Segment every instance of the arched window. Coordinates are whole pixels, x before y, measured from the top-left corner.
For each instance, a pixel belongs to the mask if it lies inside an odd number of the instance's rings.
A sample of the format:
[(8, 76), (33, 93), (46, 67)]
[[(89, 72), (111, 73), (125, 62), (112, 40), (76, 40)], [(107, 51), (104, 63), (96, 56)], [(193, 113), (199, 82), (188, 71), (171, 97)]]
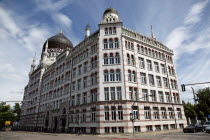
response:
[(108, 55), (106, 54), (104, 54), (104, 63), (105, 65), (108, 64)]
[(108, 30), (109, 29), (105, 28), (105, 34), (108, 34)]
[(119, 45), (118, 38), (115, 38), (114, 42), (115, 40), (114, 45), (115, 43), (115, 48), (119, 48)]
[(169, 75), (171, 75), (171, 69), (169, 65), (168, 67)]
[(154, 50), (152, 50), (152, 55), (150, 56), (154, 57)]
[(94, 65), (94, 67), (97, 67), (97, 56), (95, 56)]
[(171, 86), (173, 90), (174, 88), (174, 84), (172, 78), (171, 80)]
[(113, 48), (113, 39), (109, 39), (109, 48)]
[(127, 49), (128, 45), (127, 41), (125, 41), (125, 42), (125, 46)]
[(177, 89), (177, 83), (175, 79), (174, 82), (174, 89)]
[(152, 50), (148, 49), (148, 56), (151, 56), (151, 51)]
[(134, 56), (132, 54), (131, 57), (131, 65), (133, 65), (134, 67), (135, 63)]
[(130, 42), (128, 42), (128, 49), (130, 49)]
[(141, 53), (144, 54), (144, 48), (145, 47), (141, 46)]
[(110, 81), (115, 81), (115, 75), (114, 70), (110, 70)]
[(109, 81), (109, 77), (108, 70), (105, 70), (104, 73), (104, 81), (107, 82)]
[(162, 59), (165, 60), (165, 57), (163, 53), (162, 54)]
[(121, 81), (121, 72), (118, 68), (116, 71), (116, 81)]
[(113, 34), (116, 34), (116, 27), (113, 27)]
[(134, 50), (134, 46), (132, 42), (131, 45), (131, 50)]
[(145, 55), (147, 55), (148, 54), (147, 49), (146, 47), (145, 49)]
[(110, 26), (109, 30), (109, 34), (112, 34), (112, 28)]
[(132, 73), (132, 81), (135, 82), (136, 82), (136, 72), (134, 70)]
[(137, 50), (139, 54), (140, 52), (140, 47), (141, 46), (137, 45)]
[(107, 39), (104, 39), (104, 49), (108, 49), (108, 44)]
[(130, 56), (131, 55), (127, 54), (127, 64), (130, 65)]
[(128, 70), (128, 81), (132, 82), (130, 81), (132, 81), (131, 74), (131, 70)]
[(116, 53), (115, 56), (115, 62), (116, 64), (120, 64), (120, 58), (119, 53)]
[(110, 53), (109, 60), (110, 58), (110, 64), (114, 64), (114, 57), (113, 53)]

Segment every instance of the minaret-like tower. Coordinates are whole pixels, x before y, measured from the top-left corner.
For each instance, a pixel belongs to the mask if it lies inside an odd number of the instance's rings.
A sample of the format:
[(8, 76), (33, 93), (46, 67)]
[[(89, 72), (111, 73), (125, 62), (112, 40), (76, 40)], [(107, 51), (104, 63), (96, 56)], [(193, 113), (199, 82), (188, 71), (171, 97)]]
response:
[(29, 75), (31, 75), (35, 69), (36, 65), (35, 63), (36, 59), (36, 51), (31, 65), (31, 69), (29, 73)]
[(152, 24), (151, 26), (151, 35), (152, 39), (155, 39), (156, 41), (156, 38), (152, 28)]
[(41, 67), (44, 67), (42, 68), (46, 67), (47, 63), (47, 61), (46, 63), (47, 59), (48, 51), (47, 53), (48, 47), (48, 41), (47, 41), (45, 46), (45, 50), (43, 52), (41, 60)]
[(85, 32), (86, 31), (85, 39), (86, 38), (89, 36), (90, 36), (90, 25), (88, 23), (86, 26)]

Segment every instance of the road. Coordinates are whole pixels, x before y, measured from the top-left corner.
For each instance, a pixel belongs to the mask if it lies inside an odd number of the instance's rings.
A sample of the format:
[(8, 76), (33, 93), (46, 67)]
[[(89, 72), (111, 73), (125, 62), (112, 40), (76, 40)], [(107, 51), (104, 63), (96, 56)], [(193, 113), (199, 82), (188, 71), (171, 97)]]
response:
[(131, 134), (120, 134), (100, 135), (79, 135), (79, 136), (75, 134), (65, 134), (57, 133), (59, 134), (51, 133), (45, 133), (33, 132), (29, 132), (19, 131), (15, 132), (9, 131), (5, 131), (7, 132), (0, 132), (0, 140), (132, 140), (130, 139), (135, 140), (210, 140), (210, 133), (208, 134), (203, 132), (191, 133), (184, 133), (180, 131), (178, 132), (162, 132), (164, 131), (156, 132), (152, 132), (140, 133), (134, 135), (136, 136), (132, 136)]

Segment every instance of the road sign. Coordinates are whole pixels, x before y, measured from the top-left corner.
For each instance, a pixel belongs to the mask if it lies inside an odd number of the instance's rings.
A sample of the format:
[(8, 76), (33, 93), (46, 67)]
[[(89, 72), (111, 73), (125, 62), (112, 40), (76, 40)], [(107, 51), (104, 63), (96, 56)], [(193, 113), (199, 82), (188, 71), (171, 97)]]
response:
[(5, 125), (10, 125), (11, 123), (11, 121), (5, 121)]

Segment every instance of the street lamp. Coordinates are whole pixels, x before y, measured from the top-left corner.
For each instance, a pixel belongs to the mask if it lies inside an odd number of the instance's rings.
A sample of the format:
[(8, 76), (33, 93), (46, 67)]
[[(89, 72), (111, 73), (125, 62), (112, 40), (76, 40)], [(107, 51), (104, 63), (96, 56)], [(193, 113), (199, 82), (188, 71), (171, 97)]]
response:
[[(133, 137), (134, 135), (134, 123), (136, 119), (136, 114), (134, 114), (133, 109), (132, 107), (132, 113), (131, 111), (130, 116), (130, 120), (132, 121), (133, 127)], [(151, 95), (147, 95), (141, 98), (136, 99), (133, 104), (132, 106), (133, 108), (134, 105), (138, 100), (146, 98), (150, 96), (150, 97), (153, 96), (152, 93)]]

